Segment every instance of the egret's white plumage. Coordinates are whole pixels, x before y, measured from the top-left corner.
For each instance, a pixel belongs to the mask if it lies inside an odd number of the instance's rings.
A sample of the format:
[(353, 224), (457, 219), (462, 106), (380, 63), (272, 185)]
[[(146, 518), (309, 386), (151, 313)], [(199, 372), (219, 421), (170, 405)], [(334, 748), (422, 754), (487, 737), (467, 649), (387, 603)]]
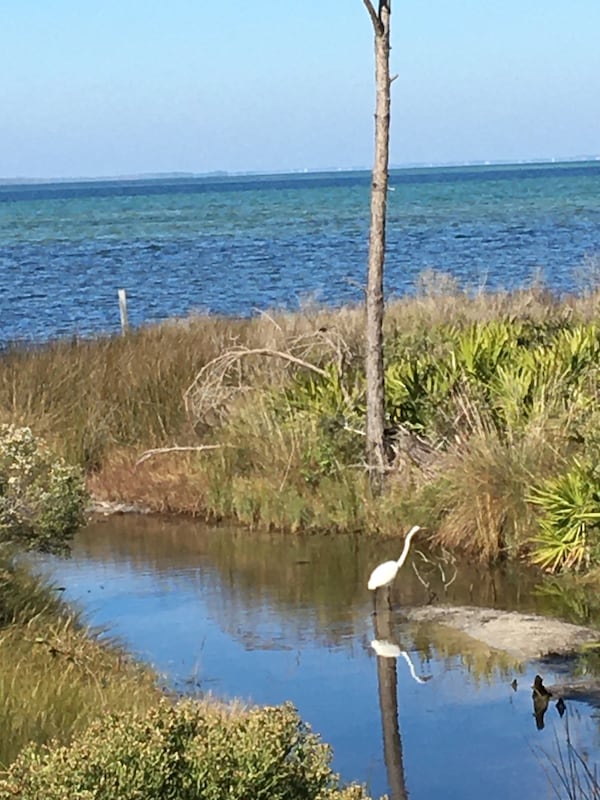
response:
[(368, 590), (375, 590), (382, 587), (391, 585), (396, 576), (398, 571), (403, 564), (408, 554), (412, 537), (421, 527), (415, 524), (410, 530), (406, 536), (402, 553), (400, 557), (397, 561), (393, 560), (385, 562), (377, 566), (372, 572), (369, 578), (368, 585)]

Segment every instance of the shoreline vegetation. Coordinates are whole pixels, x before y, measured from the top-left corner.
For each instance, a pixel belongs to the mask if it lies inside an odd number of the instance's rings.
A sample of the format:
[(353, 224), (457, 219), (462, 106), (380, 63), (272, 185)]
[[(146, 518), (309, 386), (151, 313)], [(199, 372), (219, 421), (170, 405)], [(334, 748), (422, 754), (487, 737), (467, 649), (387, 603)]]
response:
[(11, 763), (23, 747), (31, 743), (41, 745), (52, 740), (66, 742), (85, 729), (90, 722), (108, 713), (125, 710), (144, 712), (161, 697), (155, 675), (150, 669), (133, 661), (118, 645), (86, 629), (77, 613), (62, 602), (55, 588), (35, 577), (22, 565), (16, 562), (12, 553), (4, 548), (0, 550), (0, 717), (0, 769)]
[(102, 800), (145, 798), (236, 798), (261, 797), (309, 800), (370, 800), (361, 785), (340, 786), (339, 777), (331, 770), (331, 749), (303, 723), (290, 703), (276, 707), (248, 707), (236, 702), (225, 704), (209, 697), (182, 699), (162, 691), (155, 673), (126, 654), (119, 644), (85, 628), (79, 618), (57, 596), (55, 589), (29, 574), (5, 549), (0, 554), (0, 800), (18, 797), (24, 800), (62, 800), (67, 797), (93, 797)]
[(362, 309), (305, 307), (296, 313), (265, 313), (250, 319), (198, 316), (140, 328), (126, 335), (8, 346), (0, 355), (0, 422), (29, 426), (69, 462), (85, 470), (88, 488), (96, 500), (144, 507), (157, 512), (189, 514), (214, 523), (225, 521), (290, 533), (320, 531), (396, 535), (415, 521), (427, 528), (432, 544), (484, 560), (520, 557), (550, 571), (589, 572), (599, 563), (600, 475), (597, 468), (600, 445), (600, 331), (597, 322), (600, 299), (590, 264), (589, 286), (577, 295), (558, 298), (538, 282), (518, 292), (467, 293), (448, 275), (433, 272), (422, 275), (415, 295), (388, 304), (385, 321), (385, 369), (389, 467), (383, 496), (372, 497), (364, 464), (364, 354)]
[(163, 690), (155, 671), (127, 656), (122, 647), (99, 631), (89, 630), (56, 592), (61, 590), (32, 575), (22, 556), (24, 550), (58, 554), (68, 552), (73, 535), (85, 521), (84, 508), (89, 498), (83, 486), (83, 470), (68, 464), (27, 426), (0, 423), (0, 799), (48, 800), (87, 796), (102, 800), (149, 798), (235, 798), (262, 797), (304, 800), (368, 800), (363, 787), (353, 783), (344, 788), (331, 768), (332, 750), (302, 721), (290, 703), (272, 707), (249, 707), (200, 695), (187, 699)]
[[(7, 346), (0, 354), (0, 423), (29, 455), (39, 457), (56, 495), (52, 515), (40, 505), (41, 522), (27, 519), (28, 532), (44, 550), (57, 520), (69, 519), (67, 487), (78, 509), (82, 493), (71, 469), (80, 467), (92, 495), (98, 500), (291, 533), (317, 531), (396, 535), (414, 521), (428, 528), (432, 545), (486, 560), (521, 558), (549, 570), (595, 579), (599, 563), (600, 475), (597, 469), (600, 442), (598, 290), (593, 286), (577, 296), (557, 298), (540, 284), (517, 292), (467, 293), (445, 274), (424, 274), (415, 296), (389, 303), (384, 324), (389, 468), (382, 496), (372, 496), (364, 463), (363, 309), (304, 308), (296, 314), (271, 312), (252, 319), (197, 317), (141, 328), (125, 335)], [(367, 800), (363, 787), (342, 787), (330, 767), (330, 752), (288, 706), (258, 709), (165, 697), (152, 671), (129, 660), (116, 644), (86, 630), (77, 616), (60, 602), (54, 590), (28, 575), (5, 546), (0, 552), (0, 694), (4, 735), (0, 743), (0, 798), (73, 797), (75, 792), (94, 791), (97, 798), (152, 796), (197, 797), (200, 778), (204, 797), (262, 796)], [(59, 456), (58, 468), (32, 448), (30, 429)], [(17, 490), (14, 475), (2, 487), (2, 498)], [(40, 488), (32, 471), (27, 472), (33, 498)], [(255, 747), (257, 729), (266, 747)]]

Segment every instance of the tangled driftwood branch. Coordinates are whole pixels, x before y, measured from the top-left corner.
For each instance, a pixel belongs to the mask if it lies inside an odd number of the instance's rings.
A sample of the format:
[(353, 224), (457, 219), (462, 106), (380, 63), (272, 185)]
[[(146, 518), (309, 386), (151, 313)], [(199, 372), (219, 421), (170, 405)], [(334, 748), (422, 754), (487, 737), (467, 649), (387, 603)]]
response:
[(256, 359), (273, 359), (283, 363), (284, 369), (298, 368), (310, 371), (327, 379), (330, 374), (311, 359), (321, 359), (325, 353), (330, 357), (333, 352), (341, 375), (350, 350), (338, 331), (325, 329), (291, 339), (285, 349), (274, 349), (265, 347), (251, 348), (239, 345), (234, 346), (204, 365), (184, 394), (186, 411), (195, 424), (206, 425), (210, 427), (223, 421), (232, 405), (238, 397), (254, 388), (259, 371), (255, 365)]

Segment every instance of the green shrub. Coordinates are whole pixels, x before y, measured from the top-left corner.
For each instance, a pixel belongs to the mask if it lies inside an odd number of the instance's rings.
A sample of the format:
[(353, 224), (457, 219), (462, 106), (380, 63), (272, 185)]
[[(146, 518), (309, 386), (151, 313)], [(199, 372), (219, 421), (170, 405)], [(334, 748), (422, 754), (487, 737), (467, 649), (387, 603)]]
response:
[(600, 354), (600, 339), (596, 325), (553, 325), (510, 320), (494, 320), (461, 327), (450, 325), (423, 333), (420, 343), (413, 341), (412, 337), (398, 337), (390, 349), (386, 371), (386, 402), (391, 421), (430, 436), (452, 436), (465, 420), (459, 409), (464, 399), (475, 406), (501, 434), (524, 430), (530, 419), (546, 412), (549, 407), (570, 407), (576, 399), (580, 404), (590, 394), (586, 383), (594, 375)]
[(70, 539), (84, 520), (86, 497), (81, 471), (53, 455), (43, 443), (35, 438), (29, 428), (10, 425), (0, 425), (0, 541), (46, 552), (59, 552), (67, 549)]
[(304, 481), (310, 486), (317, 486), (322, 478), (339, 475), (345, 464), (360, 462), (364, 449), (364, 440), (356, 433), (364, 426), (364, 380), (360, 372), (351, 369), (344, 378), (335, 364), (327, 364), (324, 369), (327, 375), (322, 376), (311, 373), (298, 373), (279, 396), (273, 395), (273, 412), (292, 433), (299, 444), (299, 470)]
[(365, 800), (366, 796), (360, 786), (339, 789), (337, 776), (330, 769), (330, 750), (301, 721), (292, 706), (233, 709), (214, 704), (202, 704), (189, 700), (174, 705), (165, 700), (144, 715), (114, 715), (92, 724), (71, 746), (29, 747), (21, 754), (0, 783), (0, 800), (18, 797), (22, 800), (132, 800), (268, 800)]

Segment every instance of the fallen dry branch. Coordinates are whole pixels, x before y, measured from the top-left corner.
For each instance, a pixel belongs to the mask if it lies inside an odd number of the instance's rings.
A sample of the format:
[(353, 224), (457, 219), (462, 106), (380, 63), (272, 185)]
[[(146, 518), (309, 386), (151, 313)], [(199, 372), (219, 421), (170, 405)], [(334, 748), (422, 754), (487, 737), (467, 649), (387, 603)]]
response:
[(239, 357), (257, 355), (279, 358), (313, 371), (322, 376), (327, 377), (328, 373), (323, 369), (288, 352), (272, 350), (268, 348), (259, 348), (251, 349), (241, 348), (236, 351), (230, 351)]
[(136, 468), (141, 464), (150, 458), (157, 455), (175, 452), (190, 451), (202, 452), (200, 451), (219, 449), (225, 446), (221, 444), (214, 444), (210, 445), (188, 446), (176, 446), (156, 448), (145, 451), (135, 463), (134, 467)]
[(223, 421), (236, 398), (241, 394), (251, 391), (261, 379), (259, 370), (251, 365), (255, 359), (273, 359), (284, 363), (286, 367), (294, 367), (310, 371), (326, 379), (330, 377), (330, 373), (309, 359), (322, 359), (325, 354), (334, 356), (341, 376), (351, 352), (342, 336), (334, 329), (323, 328), (309, 334), (304, 334), (288, 341), (286, 350), (265, 347), (251, 348), (237, 345), (229, 349), (204, 365), (184, 394), (185, 409), (195, 425), (213, 426)]

